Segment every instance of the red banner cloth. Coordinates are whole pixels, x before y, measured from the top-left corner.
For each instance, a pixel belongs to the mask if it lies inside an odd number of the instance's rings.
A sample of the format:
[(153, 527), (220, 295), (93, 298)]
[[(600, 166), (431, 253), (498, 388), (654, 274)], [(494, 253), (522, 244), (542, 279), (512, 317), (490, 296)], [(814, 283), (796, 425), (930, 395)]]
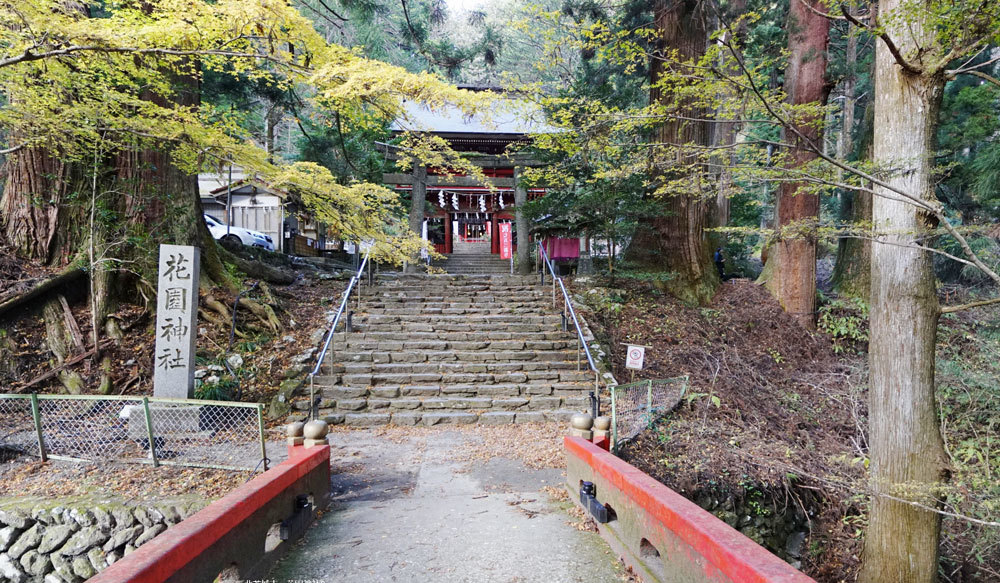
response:
[(512, 237), (511, 222), (499, 223), (500, 247), (500, 253), (501, 259), (510, 259), (512, 255)]
[(545, 247), (550, 259), (554, 260), (563, 259), (579, 258), (579, 238), (547, 238), (545, 241)]

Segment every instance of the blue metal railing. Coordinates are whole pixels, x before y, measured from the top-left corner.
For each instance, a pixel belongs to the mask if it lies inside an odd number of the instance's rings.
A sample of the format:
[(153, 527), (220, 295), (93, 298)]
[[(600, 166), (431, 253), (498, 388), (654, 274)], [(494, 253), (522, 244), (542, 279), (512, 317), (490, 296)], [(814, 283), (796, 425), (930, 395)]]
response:
[(351, 294), (356, 284), (359, 286), (359, 303), (360, 301), (360, 284), (362, 275), (369, 260), (371, 250), (369, 249), (366, 253), (357, 272), (352, 277), (348, 285), (343, 294), (342, 299), (331, 326), (327, 334), (322, 348), (317, 358), (316, 365), (309, 375), (310, 395), (310, 419), (314, 418), (315, 410), (314, 378), (319, 373), (334, 336), (337, 327), (340, 321)]
[[(566, 314), (568, 313), (575, 327), (577, 335), (578, 369), (579, 371), (581, 362), (580, 356), (581, 346), (591, 370), (595, 373), (595, 394), (599, 394), (599, 385), (600, 373), (594, 362), (569, 295), (561, 278), (556, 276), (553, 263), (548, 257), (542, 242), (538, 242), (540, 257), (550, 272), (553, 282), (553, 303), (555, 307), (555, 287), (557, 283), (564, 298), (563, 327), (566, 331)], [(544, 268), (541, 281), (544, 285)]]

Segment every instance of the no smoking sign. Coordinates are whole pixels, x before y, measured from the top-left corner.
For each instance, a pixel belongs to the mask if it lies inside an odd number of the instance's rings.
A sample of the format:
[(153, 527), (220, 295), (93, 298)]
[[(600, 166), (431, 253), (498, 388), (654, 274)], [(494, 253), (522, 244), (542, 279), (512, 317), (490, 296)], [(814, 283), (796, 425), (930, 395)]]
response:
[(628, 345), (627, 348), (626, 369), (632, 369), (641, 370), (643, 367), (645, 347), (643, 346)]

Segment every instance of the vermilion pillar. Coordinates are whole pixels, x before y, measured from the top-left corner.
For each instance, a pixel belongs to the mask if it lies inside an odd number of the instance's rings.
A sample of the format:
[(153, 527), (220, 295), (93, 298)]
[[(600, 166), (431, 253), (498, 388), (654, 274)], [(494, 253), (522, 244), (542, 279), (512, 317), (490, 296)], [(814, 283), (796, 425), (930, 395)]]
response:
[(491, 215), (491, 254), (500, 254), (500, 245), (498, 223), (498, 219), (497, 215), (494, 211)]
[(444, 249), (444, 253), (449, 254), (453, 253), (452, 241), (453, 237), (452, 228), (452, 215), (446, 212), (444, 215), (445, 240)]

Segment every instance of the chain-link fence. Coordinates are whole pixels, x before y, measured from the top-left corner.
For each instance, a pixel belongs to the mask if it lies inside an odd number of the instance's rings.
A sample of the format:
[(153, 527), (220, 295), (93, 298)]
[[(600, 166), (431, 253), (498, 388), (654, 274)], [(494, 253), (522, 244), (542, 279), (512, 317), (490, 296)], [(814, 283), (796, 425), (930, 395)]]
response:
[(45, 458), (98, 462), (115, 461), (239, 470), (267, 469), (262, 404), (248, 403), (139, 397), (0, 394), (0, 446)]
[(687, 388), (688, 376), (667, 379), (655, 380), (645, 380), (628, 384), (609, 387), (611, 396), (612, 438), (612, 451), (617, 451), (621, 444), (634, 438), (651, 425), (654, 420), (674, 408), (682, 398)]

